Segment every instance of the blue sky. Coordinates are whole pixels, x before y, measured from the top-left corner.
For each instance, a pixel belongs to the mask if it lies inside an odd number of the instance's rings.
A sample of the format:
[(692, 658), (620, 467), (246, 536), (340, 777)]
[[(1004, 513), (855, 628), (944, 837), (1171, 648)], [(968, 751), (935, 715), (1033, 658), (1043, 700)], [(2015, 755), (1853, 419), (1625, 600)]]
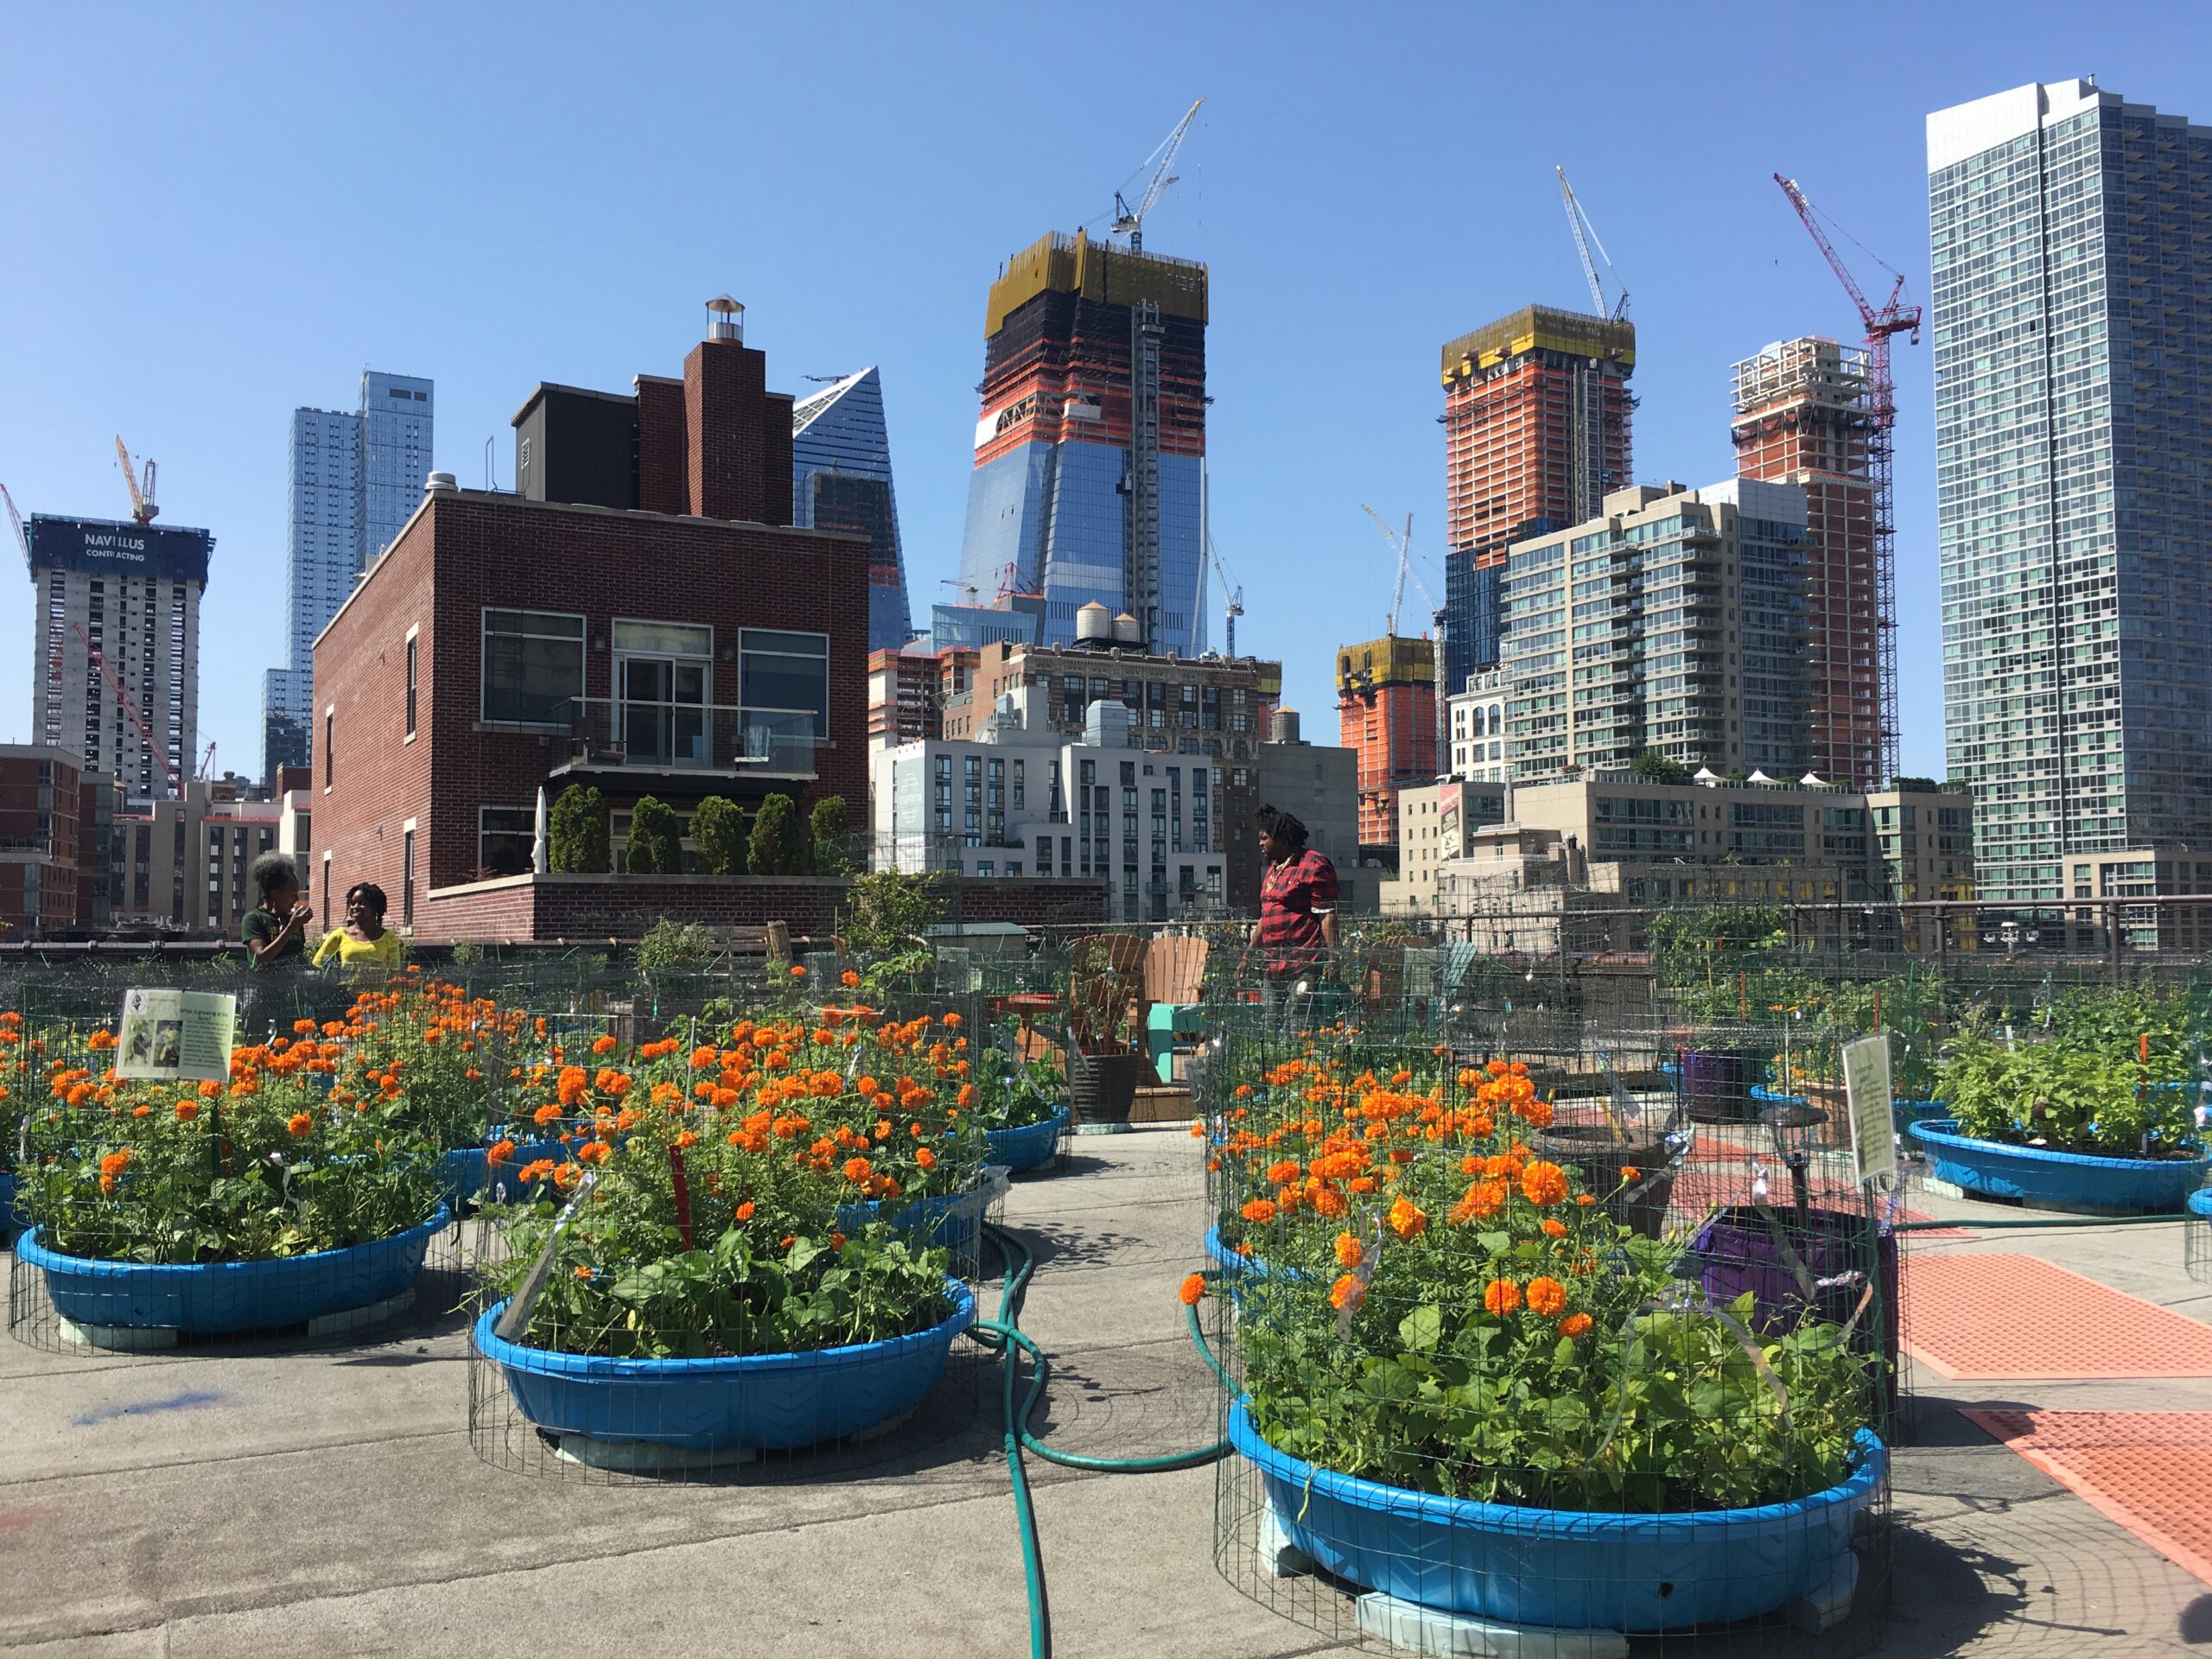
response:
[[(1147, 242), (1212, 266), (1211, 478), (1215, 541), (1246, 590), (1239, 645), (1280, 657), (1311, 736), (1333, 741), (1332, 650), (1381, 631), (1392, 565), (1361, 504), (1414, 520), (1427, 582), (1441, 594), (1440, 343), (1522, 303), (1586, 304), (1551, 168), (1564, 164), (1630, 288), (1639, 334), (1636, 475), (1703, 484), (1728, 475), (1727, 365), (1777, 337), (1856, 332), (1849, 306), (1769, 175), (1780, 169), (1927, 301), (1924, 113), (2011, 86), (2089, 73), (2132, 99), (2212, 120), (2212, 10), (2011, 3), (2005, 6), (1340, 7), (635, 7), (15, 8), (0, 136), (0, 475), (24, 510), (123, 517), (113, 435), (160, 461), (162, 517), (219, 536), (201, 642), (201, 722), (223, 767), (257, 771), (259, 671), (282, 660), (288, 416), (296, 404), (352, 408), (365, 365), (436, 379), (439, 464), (470, 484), (512, 482), (512, 415), (540, 378), (625, 391), (634, 372), (676, 371), (715, 293), (735, 293), (779, 389), (874, 362), (881, 367), (917, 615), (956, 574), (981, 372), (982, 296), (1001, 260), (1046, 231), (1091, 224), (1195, 95), (1207, 98)], [(1898, 573), (1905, 770), (1942, 772), (1929, 342), (1899, 349)], [(0, 739), (29, 737), (31, 587), (11, 554), (0, 613)], [(1849, 240), (1840, 245), (1871, 290), (1879, 267)]]

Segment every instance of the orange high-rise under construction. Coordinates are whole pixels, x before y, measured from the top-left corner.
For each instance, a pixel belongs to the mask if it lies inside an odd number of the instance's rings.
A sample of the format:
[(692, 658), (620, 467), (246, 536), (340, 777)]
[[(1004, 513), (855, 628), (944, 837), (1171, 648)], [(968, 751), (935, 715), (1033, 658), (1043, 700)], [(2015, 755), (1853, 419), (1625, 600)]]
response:
[(1339, 649), (1337, 677), (1341, 744), (1357, 753), (1358, 842), (1364, 845), (1392, 845), (1397, 842), (1397, 798), (1402, 789), (1433, 785), (1439, 772), (1434, 646), (1430, 640), (1388, 636)]
[(1773, 345), (1733, 366), (1733, 438), (1739, 476), (1801, 486), (1807, 497), (1808, 644), (1811, 684), (1808, 759), (1815, 772), (1827, 780), (1872, 790), (1888, 782), (1883, 694), (1885, 670), (1884, 587), (1878, 554), (1876, 485), (1869, 467), (1869, 374), (1866, 352), (1823, 338), (1802, 337)]
[(1633, 399), (1626, 386), (1635, 364), (1635, 327), (1623, 320), (1531, 305), (1451, 341), (1441, 349), (1446, 454), (1446, 684), (1456, 691), (1466, 675), (1497, 661), (1496, 582), (1477, 577), (1503, 564), (1512, 541), (1565, 528), (1599, 514), (1605, 494), (1630, 482)]

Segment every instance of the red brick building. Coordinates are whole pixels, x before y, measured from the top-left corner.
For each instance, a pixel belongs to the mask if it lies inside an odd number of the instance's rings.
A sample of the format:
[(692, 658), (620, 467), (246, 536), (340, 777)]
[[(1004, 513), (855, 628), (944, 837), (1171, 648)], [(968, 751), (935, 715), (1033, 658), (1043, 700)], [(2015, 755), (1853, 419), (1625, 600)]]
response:
[(87, 849), (79, 838), (79, 813), (88, 791), (81, 787), (78, 760), (69, 752), (50, 745), (0, 745), (0, 935), (32, 938), (76, 926), (80, 921), (79, 889)]
[[(839, 795), (857, 823), (866, 811), (868, 549), (864, 537), (792, 527), (790, 397), (766, 391), (765, 355), (742, 345), (734, 302), (716, 302), (710, 336), (690, 353), (681, 380), (640, 375), (628, 397), (540, 385), (517, 416), (516, 493), (463, 491), (438, 474), (398, 539), (369, 570), (316, 642), (313, 892), (323, 923), (335, 925), (347, 887), (371, 879), (389, 895), (391, 921), (423, 939), (521, 936), (471, 928), (473, 887), (530, 873), (535, 802), (578, 783), (600, 788), (609, 809), (618, 869), (631, 807), (650, 793), (686, 817), (709, 795), (727, 796), (750, 813), (772, 791), (810, 803)], [(509, 898), (487, 908), (512, 918), (536, 914)]]

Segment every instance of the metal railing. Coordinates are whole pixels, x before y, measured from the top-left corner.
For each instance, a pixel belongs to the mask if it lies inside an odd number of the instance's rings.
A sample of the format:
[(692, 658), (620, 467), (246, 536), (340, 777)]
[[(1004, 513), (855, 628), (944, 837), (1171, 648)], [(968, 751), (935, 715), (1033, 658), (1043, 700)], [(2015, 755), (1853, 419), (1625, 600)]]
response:
[(552, 767), (553, 773), (601, 771), (724, 773), (728, 775), (808, 779), (817, 776), (818, 753), (832, 742), (816, 733), (819, 717), (815, 712), (629, 698), (571, 698), (560, 723), (567, 728), (570, 757)]

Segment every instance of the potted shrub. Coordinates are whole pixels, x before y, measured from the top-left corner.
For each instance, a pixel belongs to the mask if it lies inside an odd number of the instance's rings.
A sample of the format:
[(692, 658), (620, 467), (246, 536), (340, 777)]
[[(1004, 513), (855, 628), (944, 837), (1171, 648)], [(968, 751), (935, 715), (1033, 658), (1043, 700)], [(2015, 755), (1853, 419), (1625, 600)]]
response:
[(2111, 1035), (2077, 1027), (2013, 1047), (1973, 1033), (1957, 1039), (1939, 1066), (1936, 1090), (1950, 1116), (1914, 1122), (1910, 1132), (1928, 1157), (1930, 1174), (1973, 1194), (2051, 1207), (2176, 1213), (2212, 1165), (2196, 1133), (2190, 1090), (2169, 1086), (2186, 1080), (2185, 1062), (2172, 1048), (2132, 1043), (2134, 1052), (2111, 1052)]
[(1141, 985), (1145, 954), (1143, 942), (1130, 935), (1106, 934), (1077, 938), (1070, 944), (1069, 1046), (1066, 1060), (1071, 1103), (1078, 1132), (1111, 1132), (1128, 1128), (1135, 1091), (1145, 1072), (1146, 1057), (1128, 1039), (1130, 1009)]
[(403, 1082), (358, 1089), (339, 1080), (348, 1045), (302, 1020), (296, 1035), (233, 1050), (227, 1084), (122, 1082), (106, 1062), (115, 1041), (105, 1029), (91, 1034), (86, 1065), (54, 1061), (45, 1079), (47, 1098), (29, 1114), (24, 1135), (30, 1156), (20, 1198), (34, 1227), (17, 1242), (18, 1262), (41, 1271), (54, 1311), (89, 1333), (138, 1329), (211, 1335), (287, 1326), (385, 1302), (407, 1290), (420, 1272), (429, 1240), (451, 1220), (438, 1195), (437, 1141), (421, 1124)]
[(1804, 1597), (1834, 1606), (1855, 1580), (1853, 1519), (1880, 1495), (1887, 1454), (1873, 1429), (1880, 1366), (1820, 1319), (1758, 1338), (1751, 1294), (1719, 1306), (1675, 1280), (1676, 1249), (1622, 1228), (1567, 1167), (1538, 1154), (1528, 1137), (1548, 1125), (1548, 1108), (1488, 1071), (1461, 1078), (1427, 1055), (1389, 1058), (1350, 1047), (1313, 1051), (1239, 1084), (1208, 1159), (1222, 1205), (1240, 1220), (1237, 1344), (1243, 1394), (1230, 1409), (1230, 1440), (1256, 1471), (1280, 1533), (1332, 1575), (1427, 1610), (1554, 1630), (1667, 1631), (1756, 1618)]
[[(665, 1453), (705, 1458), (804, 1446), (863, 1431), (911, 1411), (936, 1382), (952, 1341), (974, 1316), (973, 1294), (952, 1277), (927, 1224), (971, 1180), (981, 1141), (958, 1101), (970, 1067), (957, 1018), (885, 1021), (862, 1007), (719, 1022), (696, 1048), (668, 1037), (630, 1053), (614, 1047), (535, 1077), (524, 1090), (531, 1122), (572, 1135), (573, 1156), (520, 1172), (548, 1194), (500, 1211), (509, 1253), (490, 1269), (491, 1299), (473, 1331), (477, 1351), (500, 1368), (516, 1408), (568, 1455), (603, 1462)], [(550, 1274), (512, 1322), (506, 1313), (540, 1255), (550, 1252)], [(588, 1204), (571, 1201), (588, 1177), (594, 1184)]]
[(1064, 1074), (1047, 1058), (1016, 1058), (1019, 1026), (1010, 1020), (999, 1033), (1003, 1043), (987, 1046), (978, 1058), (975, 1077), (975, 1118), (984, 1133), (988, 1161), (1017, 1174), (1039, 1166), (1053, 1158), (1072, 1117)]

